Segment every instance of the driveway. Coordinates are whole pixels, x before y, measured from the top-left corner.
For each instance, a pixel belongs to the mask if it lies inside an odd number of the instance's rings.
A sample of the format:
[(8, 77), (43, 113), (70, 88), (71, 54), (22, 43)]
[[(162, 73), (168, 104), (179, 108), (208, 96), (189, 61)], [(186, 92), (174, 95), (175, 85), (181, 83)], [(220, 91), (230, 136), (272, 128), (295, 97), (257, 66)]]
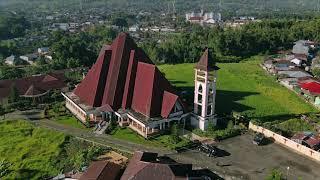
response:
[(221, 157), (214, 158), (210, 158), (198, 151), (189, 151), (178, 154), (168, 155), (172, 158), (185, 163), (192, 163), (195, 167), (208, 168), (219, 175), (228, 179), (232, 177), (235, 179), (248, 179), (252, 180), (261, 179), (265, 179), (270, 173), (271, 169), (277, 168), (281, 170), (284, 175), (290, 177), (287, 179), (296, 179), (300, 178), (306, 180), (313, 180), (320, 179), (319, 168), (320, 170), (320, 164), (279, 145), (274, 143), (263, 146), (257, 146), (251, 143), (253, 138), (249, 133), (235, 138), (228, 139), (218, 143), (217, 147), (224, 152)]

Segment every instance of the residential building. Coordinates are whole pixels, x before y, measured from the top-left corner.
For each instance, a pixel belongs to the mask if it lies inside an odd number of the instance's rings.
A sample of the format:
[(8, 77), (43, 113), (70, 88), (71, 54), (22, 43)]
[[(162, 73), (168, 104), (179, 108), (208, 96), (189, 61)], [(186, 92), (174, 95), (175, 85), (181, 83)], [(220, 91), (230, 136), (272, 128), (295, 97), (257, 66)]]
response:
[(67, 83), (65, 82), (66, 80), (63, 73), (50, 73), (52, 74), (44, 75), (32, 76), (30, 77), (11, 80), (0, 80), (0, 104), (7, 104), (8, 102), (8, 98), (12, 90), (16, 89), (20, 97), (27, 98), (32, 98), (41, 99), (41, 97), (47, 94), (48, 94), (48, 92), (52, 90), (56, 90), (67, 91), (68, 89)]
[(32, 65), (39, 56), (37, 54), (33, 53), (34, 54), (29, 54), (20, 56), (20, 60), (21, 59), (27, 62)]
[(134, 25), (134, 26), (129, 27), (129, 32), (135, 32), (139, 31), (139, 26), (138, 25)]
[(80, 180), (117, 180), (120, 178), (121, 174), (121, 168), (123, 168), (119, 165), (108, 161), (103, 160), (105, 161), (95, 161), (91, 163), (87, 170), (83, 173), (79, 179)]
[(15, 55), (12, 55), (6, 58), (5, 59), (5, 64), (10, 65), (16, 65), (18, 61), (18, 60)]
[(301, 132), (297, 133), (290, 139), (298, 143), (308, 147), (316, 151), (320, 149), (320, 140), (319, 136), (318, 136), (311, 132)]
[(107, 45), (102, 48), (96, 62), (89, 71), (87, 75), (74, 91), (63, 94), (66, 100), (66, 107), (82, 122), (86, 124), (94, 124), (103, 121), (110, 121), (110, 119), (116, 119), (120, 126), (127, 126), (146, 138), (156, 135), (169, 128), (172, 123), (177, 123), (184, 122), (189, 114), (185, 114), (185, 109), (181, 100), (174, 89), (169, 82), (159, 70), (147, 56), (142, 49), (137, 46), (131, 37), (125, 33), (120, 33), (111, 45)]
[(279, 70), (278, 75), (286, 76), (284, 77), (291, 78), (300, 78), (307, 77), (311, 77), (313, 76), (308, 73), (304, 71), (300, 70), (286, 70), (284, 71), (280, 71)]
[(193, 176), (192, 164), (187, 164), (162, 162), (158, 158), (158, 153), (142, 152), (139, 151), (135, 152), (123, 174), (121, 180), (164, 180), (178, 180), (197, 178)]
[(37, 54), (44, 55), (45, 55), (49, 53), (49, 47), (40, 47), (41, 48), (38, 48), (37, 52), (39, 53)]
[(320, 106), (320, 83), (318, 82), (305, 82), (303, 83), (299, 83), (299, 87), (301, 88), (301, 92), (305, 97), (308, 101), (312, 102), (314, 105), (319, 106)]
[(300, 40), (296, 42), (295, 41), (292, 51), (293, 54), (299, 54), (309, 56), (311, 52), (311, 50), (317, 48), (318, 45), (315, 42), (307, 40)]
[(210, 52), (207, 48), (200, 60), (195, 67), (195, 79), (194, 108), (193, 115), (191, 118), (191, 124), (196, 127), (202, 130), (206, 130), (208, 125), (210, 122), (214, 125), (216, 125), (215, 110), (216, 86), (217, 71), (220, 68), (215, 65), (216, 63)]
[(212, 13), (214, 12), (205, 13), (202, 9), (200, 13), (191, 12), (193, 13), (187, 13), (186, 16), (186, 20), (187, 22), (196, 23), (201, 25), (210, 24), (215, 24), (221, 21), (221, 14), (219, 13)]

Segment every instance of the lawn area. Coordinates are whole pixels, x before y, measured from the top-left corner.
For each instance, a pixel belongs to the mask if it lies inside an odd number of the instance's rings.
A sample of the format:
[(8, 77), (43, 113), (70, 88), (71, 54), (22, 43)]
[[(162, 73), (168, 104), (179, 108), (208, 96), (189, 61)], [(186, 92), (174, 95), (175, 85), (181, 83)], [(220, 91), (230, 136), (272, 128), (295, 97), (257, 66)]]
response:
[[(278, 120), (284, 120), (291, 119), (294, 115), (312, 112), (317, 112), (317, 110), (311, 105), (305, 102), (294, 93), (278, 84), (273, 77), (267, 74), (259, 65), (261, 61), (261, 57), (254, 57), (248, 61), (244, 61), (240, 63), (220, 63), (217, 65), (221, 68), (218, 72), (217, 87), (217, 97), (216, 108), (218, 114), (228, 113), (232, 111), (236, 111), (246, 115), (252, 119), (256, 118), (263, 121)], [(165, 73), (166, 77), (181, 90), (186, 90), (192, 94), (194, 89), (194, 64), (179, 64), (177, 65), (163, 65), (159, 66), (160, 70)]]
[(52, 119), (59, 123), (64, 125), (73, 127), (87, 130), (90, 130), (90, 128), (88, 128), (84, 125), (78, 120), (73, 116), (60, 116), (56, 118), (53, 117)]
[(57, 162), (57, 158), (60, 154), (62, 150), (62, 147), (66, 139), (64, 134), (36, 127), (26, 121), (5, 121), (0, 123), (0, 160), (5, 161), (8, 165), (7, 172), (4, 177), (0, 177), (0, 179), (45, 179), (45, 177), (57, 175), (60, 171), (56, 164)]
[(147, 140), (129, 128), (120, 128), (118, 127), (110, 133), (110, 135), (116, 138), (129, 141), (134, 143), (141, 144), (153, 147), (164, 147), (169, 149), (173, 149), (177, 147), (181, 147), (185, 145), (190, 141), (186, 139), (182, 139), (179, 143), (175, 144), (171, 143), (169, 139), (170, 136), (168, 135), (163, 135), (150, 140)]

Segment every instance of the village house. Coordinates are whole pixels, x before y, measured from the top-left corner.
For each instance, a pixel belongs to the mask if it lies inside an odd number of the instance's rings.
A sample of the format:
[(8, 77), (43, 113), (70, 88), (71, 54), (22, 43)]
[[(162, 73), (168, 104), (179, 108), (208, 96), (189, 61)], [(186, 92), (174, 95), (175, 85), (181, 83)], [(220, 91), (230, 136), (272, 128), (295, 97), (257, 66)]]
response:
[(68, 89), (67, 83), (65, 82), (66, 78), (65, 79), (64, 74), (58, 73), (50, 73), (52, 74), (34, 76), (23, 78), (11, 80), (0, 80), (0, 104), (7, 104), (8, 102), (8, 98), (11, 92), (11, 91), (16, 90), (19, 96), (23, 98), (30, 98), (36, 100), (41, 100), (41, 98), (47, 94), (52, 90), (54, 90), (67, 91)]
[(315, 105), (320, 107), (320, 83), (315, 81), (307, 82), (302, 82), (304, 81), (300, 82), (299, 81), (300, 92), (307, 100)]
[(15, 55), (12, 55), (6, 58), (5, 59), (4, 63), (8, 65), (14, 66), (15, 64), (16, 66), (19, 61)]
[(308, 147), (314, 150), (318, 151), (320, 148), (320, 140), (319, 136), (318, 136), (311, 132), (301, 132), (297, 133), (290, 139), (298, 143)]
[(21, 59), (27, 62), (31, 65), (34, 64), (35, 60), (39, 57), (38, 54), (34, 53), (32, 54), (28, 54), (20, 56), (20, 60)]
[(307, 40), (299, 40), (298, 42), (297, 40), (294, 44), (292, 51), (293, 54), (302, 55), (304, 55), (311, 58), (311, 59), (314, 58), (314, 49), (315, 51), (318, 47), (318, 44), (315, 42)]
[(105, 160), (101, 160), (99, 161), (95, 161), (91, 163), (87, 170), (83, 173), (79, 179), (80, 180), (118, 180), (121, 176), (121, 171), (122, 167), (119, 165), (115, 163)]
[[(72, 92), (62, 93), (66, 100), (66, 106), (79, 120), (85, 124), (90, 125), (96, 124), (102, 121), (109, 121), (115, 118), (120, 126), (127, 126), (146, 138), (156, 135), (170, 128), (173, 123), (179, 123), (183, 124), (188, 123), (189, 117), (189, 113), (186, 112), (184, 104), (170, 83), (148, 57), (141, 48), (139, 48), (128, 34), (121, 32), (111, 45), (105, 45), (101, 50), (97, 60), (81, 83)], [(210, 120), (214, 122), (215, 80), (217, 68), (207, 49), (196, 67), (196, 90), (198, 93), (195, 103), (198, 104), (194, 113), (198, 115), (192, 120), (192, 124), (204, 130)], [(202, 100), (197, 99), (202, 96)]]
[(120, 180), (162, 180), (166, 179), (171, 180), (196, 179), (201, 177), (197, 177), (195, 171), (192, 170), (192, 164), (183, 164), (174, 162), (168, 163), (170, 162), (163, 162), (158, 158), (158, 154), (156, 153), (144, 152), (138, 151), (135, 152), (123, 174)]
[(38, 52), (39, 55), (45, 55), (49, 53), (49, 47), (42, 47), (38, 48), (37, 52)]

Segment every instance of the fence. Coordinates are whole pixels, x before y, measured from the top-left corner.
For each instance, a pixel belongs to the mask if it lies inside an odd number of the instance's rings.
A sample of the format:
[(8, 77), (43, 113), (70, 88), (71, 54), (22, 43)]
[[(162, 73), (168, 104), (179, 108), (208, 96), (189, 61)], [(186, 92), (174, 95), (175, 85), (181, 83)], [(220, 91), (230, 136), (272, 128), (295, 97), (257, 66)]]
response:
[(266, 137), (274, 139), (276, 143), (280, 144), (288, 148), (306, 156), (310, 158), (319, 162), (320, 162), (320, 153), (305, 146), (295, 142), (289, 139), (274, 132), (264, 128), (260, 126), (254, 125), (251, 121), (249, 124), (249, 129), (253, 130), (253, 131), (261, 133), (265, 135)]

